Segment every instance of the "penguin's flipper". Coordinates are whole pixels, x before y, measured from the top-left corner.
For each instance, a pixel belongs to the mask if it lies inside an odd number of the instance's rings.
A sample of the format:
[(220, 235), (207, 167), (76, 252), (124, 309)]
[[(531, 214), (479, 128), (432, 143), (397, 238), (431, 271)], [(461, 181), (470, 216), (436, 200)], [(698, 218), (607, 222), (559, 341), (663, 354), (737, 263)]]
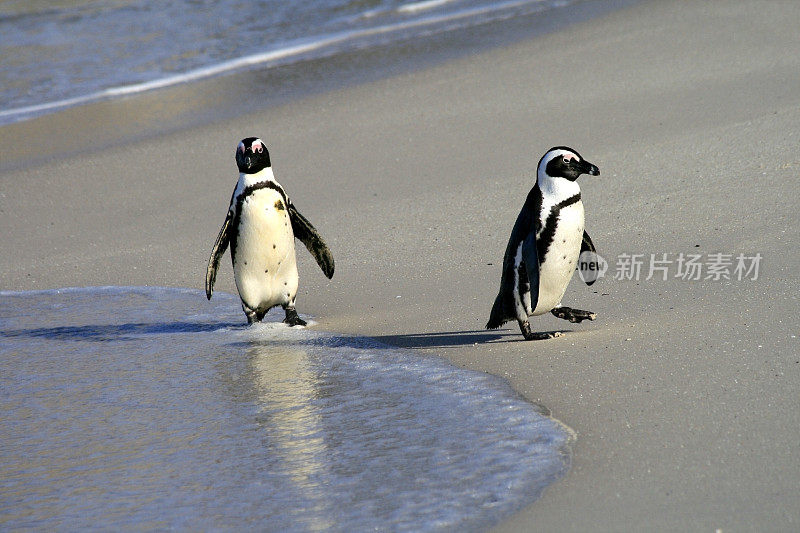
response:
[(504, 257), (500, 288), (491, 310), (489, 319), (486, 325), (486, 329), (497, 329), (510, 320), (520, 317), (521, 310), (517, 308), (515, 294), (519, 292), (519, 288), (527, 284), (527, 276), (522, 265), (518, 265), (516, 261), (520, 249), (522, 245), (522, 224), (519, 218), (512, 232)]
[(586, 231), (584, 231), (583, 234), (581, 248), (581, 253), (588, 251), (596, 254), (596, 250), (594, 245), (591, 239)]
[(531, 311), (535, 310), (538, 304), (539, 278), (539, 264), (535, 230), (528, 234), (522, 244), (522, 256), (523, 262), (526, 268), (530, 294), (530, 307)]
[[(537, 253), (535, 241), (535, 235), (537, 227), (537, 220), (534, 214), (540, 212), (541, 200), (541, 193), (538, 186), (534, 186), (530, 191), (513, 227), (505, 252), (503, 262), (503, 268), (499, 292), (494, 302), (486, 328), (491, 329), (498, 328), (508, 321), (515, 319), (519, 321), (527, 319), (527, 313), (517, 305), (515, 294), (530, 292), (534, 309), (538, 298), (538, 285), (539, 278)], [(530, 283), (532, 290), (528, 289), (529, 277), (527, 271), (528, 265), (535, 265), (535, 273), (532, 272), (535, 283)], [(533, 246), (529, 245), (520, 251), (527, 237), (531, 239)], [(521, 251), (526, 267), (516, 261)], [(528, 261), (525, 257), (525, 250), (532, 261)]]
[(312, 255), (323, 272), (330, 280), (334, 273), (334, 259), (329, 249), (315, 228), (296, 208), (292, 203), (288, 202), (288, 211), (294, 236), (301, 241)]
[(213, 288), (220, 260), (229, 245), (231, 224), (233, 217), (233, 213), (229, 210), (225, 220), (221, 228), (209, 258), (207, 269), (205, 286), (207, 298), (210, 300), (213, 293)]
[[(581, 256), (585, 252), (592, 254), (588, 256), (589, 264), (588, 266), (589, 272), (599, 272), (600, 268), (595, 247), (591, 239), (586, 231), (584, 231), (582, 241), (580, 252)], [(596, 281), (597, 277), (587, 277), (584, 282), (589, 286), (590, 286)]]
[(496, 298), (490, 313), (490, 317), (485, 327), (487, 329), (497, 329), (509, 320), (504, 312), (504, 293), (501, 291)]

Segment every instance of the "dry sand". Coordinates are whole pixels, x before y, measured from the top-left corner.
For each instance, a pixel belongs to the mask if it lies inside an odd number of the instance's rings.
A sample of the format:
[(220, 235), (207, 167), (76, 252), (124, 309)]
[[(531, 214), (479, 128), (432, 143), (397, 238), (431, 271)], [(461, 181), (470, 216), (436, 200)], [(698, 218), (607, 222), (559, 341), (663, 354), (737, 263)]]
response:
[[(572, 471), (539, 500), (497, 528), (501, 531), (795, 531), (800, 529), (800, 383), (798, 209), (800, 158), (800, 2), (652, 1), (529, 40), (416, 71), (308, 97), (237, 118), (109, 146), (92, 135), (114, 123), (125, 130), (141, 97), (91, 106), (0, 129), (0, 151), (8, 169), (0, 175), (1, 289), (22, 290), (93, 285), (156, 285), (202, 287), (206, 261), (236, 178), (232, 151), (240, 138), (254, 133), (268, 141), (277, 178), (327, 240), (337, 260), (337, 274), (329, 283), (301, 248), (299, 311), (317, 316), (320, 328), (376, 337), (394, 344), (439, 354), (458, 365), (506, 377), (516, 389), (577, 431)], [(614, 272), (619, 254), (645, 254), (640, 280), (603, 279), (589, 289), (574, 278), (563, 303), (599, 313), (596, 321), (573, 326), (550, 316), (532, 320), (535, 331), (567, 329), (565, 338), (524, 343), (515, 325), (493, 333), (482, 330), (499, 283), (502, 253), (514, 219), (532, 183), (536, 163), (547, 147), (567, 143), (601, 168), (600, 178), (581, 177), (589, 233)], [(678, 254), (762, 254), (758, 279), (682, 281), (673, 262), (667, 280), (646, 279), (651, 253), (674, 260)], [(26, 151), (66, 148), (83, 151), (47, 164), (25, 164)], [(227, 259), (218, 279), (218, 290), (235, 291)], [(171, 94), (198, 99), (190, 87)]]

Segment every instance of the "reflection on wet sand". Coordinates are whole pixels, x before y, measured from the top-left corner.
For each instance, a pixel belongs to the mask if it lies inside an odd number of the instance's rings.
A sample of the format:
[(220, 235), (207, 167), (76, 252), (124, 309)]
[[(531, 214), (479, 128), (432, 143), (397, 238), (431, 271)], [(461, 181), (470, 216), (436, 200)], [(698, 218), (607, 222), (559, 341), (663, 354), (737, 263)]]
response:
[(300, 348), (289, 345), (275, 345), (271, 343), (259, 343), (248, 350), (247, 357), (258, 402), (258, 413), (257, 420), (264, 433), (264, 438), (276, 460), (277, 467), (287, 475), (308, 505), (297, 518), (313, 530), (325, 530), (334, 526), (331, 517), (332, 504), (321, 481), (329, 476), (328, 452), (322, 426), (322, 416), (318, 408), (311, 400), (317, 396), (319, 379), (310, 365), (308, 354)]

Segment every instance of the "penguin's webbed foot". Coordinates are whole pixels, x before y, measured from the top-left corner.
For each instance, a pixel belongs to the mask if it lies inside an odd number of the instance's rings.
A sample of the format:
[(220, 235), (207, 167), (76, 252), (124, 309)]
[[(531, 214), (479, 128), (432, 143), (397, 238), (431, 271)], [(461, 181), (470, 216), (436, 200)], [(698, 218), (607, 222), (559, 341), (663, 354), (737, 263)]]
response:
[(248, 321), (248, 326), (258, 322), (261, 322), (267, 313), (268, 309), (251, 309), (242, 302), (242, 308), (246, 316)]
[(579, 323), (585, 320), (595, 320), (597, 315), (593, 312), (561, 306), (553, 309), (550, 312), (555, 316), (562, 319), (567, 320), (573, 323)]
[(285, 310), (286, 315), (283, 321), (285, 323), (291, 327), (296, 326), (306, 326), (307, 322), (300, 318), (294, 307), (286, 307)]
[(529, 322), (527, 320), (523, 321), (518, 321), (520, 329), (525, 339), (530, 341), (533, 340), (545, 340), (549, 339), (563, 336), (563, 333), (558, 331), (552, 332), (539, 332), (535, 333), (531, 331)]
[(244, 309), (247, 318), (248, 324), (249, 325), (253, 325), (251, 324), (261, 321), (258, 317), (256, 312), (252, 310)]

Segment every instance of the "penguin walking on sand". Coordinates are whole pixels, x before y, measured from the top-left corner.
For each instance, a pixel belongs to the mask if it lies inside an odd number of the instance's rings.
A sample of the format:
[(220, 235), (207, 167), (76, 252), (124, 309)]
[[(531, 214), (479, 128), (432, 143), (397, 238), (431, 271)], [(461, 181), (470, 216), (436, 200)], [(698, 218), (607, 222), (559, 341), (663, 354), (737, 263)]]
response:
[[(517, 218), (505, 251), (500, 289), (493, 306), (486, 329), (494, 329), (515, 318), (526, 341), (551, 338), (562, 333), (532, 333), (528, 318), (551, 312), (554, 316), (577, 323), (585, 319), (594, 320), (596, 313), (562, 306), (561, 301), (582, 253), (589, 252), (589, 270), (599, 271), (596, 250), (584, 227), (584, 208), (576, 179), (582, 174), (599, 175), (598, 167), (584, 160), (573, 148), (555, 147), (547, 151), (538, 163), (537, 180), (530, 192)], [(586, 281), (589, 286), (595, 281), (592, 277)]]
[(207, 299), (211, 299), (220, 259), (230, 243), (235, 281), (248, 323), (260, 322), (271, 308), (281, 305), (285, 311), (285, 323), (291, 326), (307, 324), (298, 316), (295, 306), (298, 281), (294, 242), (295, 237), (303, 242), (327, 277), (332, 278), (334, 271), (334, 260), (328, 248), (312, 224), (299, 213), (288, 197), (284, 189), (274, 178), (269, 153), (261, 138), (249, 137), (239, 142), (235, 157), (240, 174), (223, 224), (209, 258), (205, 284)]

